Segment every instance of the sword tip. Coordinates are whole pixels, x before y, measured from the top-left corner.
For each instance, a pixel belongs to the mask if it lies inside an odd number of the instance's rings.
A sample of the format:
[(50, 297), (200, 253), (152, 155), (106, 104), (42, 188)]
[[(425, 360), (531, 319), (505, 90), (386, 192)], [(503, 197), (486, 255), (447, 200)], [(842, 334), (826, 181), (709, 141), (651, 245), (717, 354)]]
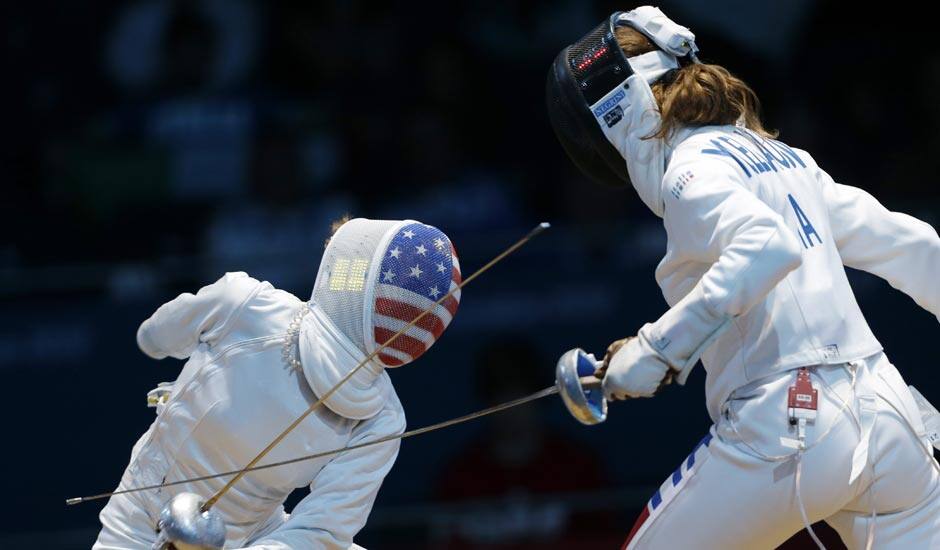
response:
[(526, 239), (530, 239), (534, 237), (552, 226), (549, 222), (542, 222), (531, 230), (529, 234), (526, 237)]

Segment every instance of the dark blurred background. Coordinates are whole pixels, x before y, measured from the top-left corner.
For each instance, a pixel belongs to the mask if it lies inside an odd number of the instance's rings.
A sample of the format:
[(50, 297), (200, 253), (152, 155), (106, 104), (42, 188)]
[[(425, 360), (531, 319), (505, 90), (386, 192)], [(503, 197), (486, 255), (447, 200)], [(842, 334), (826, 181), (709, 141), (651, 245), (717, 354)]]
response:
[[(3, 517), (0, 548), (88, 548), (95, 537), (101, 502), (65, 508), (63, 498), (114, 488), (135, 441), (154, 418), (144, 396), (158, 381), (175, 379), (180, 362), (152, 362), (135, 348), (135, 327), (165, 300), (212, 282), (226, 271), (243, 270), (303, 297), (309, 295), (330, 221), (345, 213), (372, 218), (414, 218), (441, 227), (453, 238), (468, 273), (543, 219), (555, 228), (469, 287), (449, 334), (420, 363), (391, 373), (413, 428), (441, 420), (552, 384), (555, 358), (576, 345), (602, 354), (607, 344), (659, 316), (666, 306), (651, 274), (666, 244), (660, 222), (628, 191), (596, 189), (575, 171), (555, 141), (543, 107), (544, 76), (555, 53), (623, 4), (577, 0), (423, 4), (148, 0), (125, 2), (18, 2), (4, 7), (3, 198), (0, 202), (0, 372), (3, 378)], [(685, 388), (671, 388), (656, 399), (613, 405), (606, 424), (583, 428), (553, 399), (464, 426), (406, 441), (358, 542), (370, 548), (617, 548), (649, 496), (708, 430), (700, 368)], [(721, 63), (753, 85), (764, 102), (765, 119), (791, 145), (809, 150), (836, 180), (868, 189), (886, 204), (938, 225), (940, 197), (937, 181), (940, 67), (933, 38), (837, 2), (663, 1), (658, 6), (696, 32), (704, 60)], [(879, 280), (853, 272), (853, 284), (872, 327), (910, 383), (938, 400), (935, 349), (922, 345), (937, 335), (936, 319)]]

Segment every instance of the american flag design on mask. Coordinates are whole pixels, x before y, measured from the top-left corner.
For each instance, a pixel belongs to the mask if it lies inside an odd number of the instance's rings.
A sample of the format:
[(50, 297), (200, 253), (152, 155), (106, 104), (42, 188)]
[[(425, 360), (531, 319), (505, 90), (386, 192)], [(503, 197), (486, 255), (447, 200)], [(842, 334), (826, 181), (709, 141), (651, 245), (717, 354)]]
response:
[(377, 356), (388, 367), (399, 366), (412, 361), (425, 352), (438, 339), (455, 315), (460, 299), (459, 289), (439, 305), (433, 304), (460, 284), (461, 276), (457, 255), (448, 237), (437, 228), (415, 222), (401, 228), (387, 247), (378, 277), (373, 317), (375, 346), (381, 345), (427, 309), (433, 307), (431, 312), (397, 338)]

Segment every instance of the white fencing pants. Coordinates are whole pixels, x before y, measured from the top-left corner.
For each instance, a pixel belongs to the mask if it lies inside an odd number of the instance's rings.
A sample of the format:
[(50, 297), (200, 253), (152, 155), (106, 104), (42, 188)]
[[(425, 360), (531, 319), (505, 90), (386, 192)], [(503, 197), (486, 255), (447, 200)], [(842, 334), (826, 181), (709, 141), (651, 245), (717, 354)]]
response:
[[(940, 480), (917, 406), (899, 373), (882, 352), (852, 365), (811, 366), (811, 378), (819, 393), (818, 416), (807, 428), (806, 450), (799, 456), (791, 446), (797, 432), (788, 424), (787, 393), (796, 376), (796, 370), (774, 375), (735, 391), (717, 424), (652, 497), (627, 539), (624, 548), (657, 549), (693, 548), (700, 549), (773, 549), (804, 527), (795, 488), (798, 468), (802, 501), (809, 523), (825, 519), (839, 534), (849, 549), (865, 547), (873, 521), (874, 548), (940, 548)], [(852, 480), (853, 461), (858, 475)]]

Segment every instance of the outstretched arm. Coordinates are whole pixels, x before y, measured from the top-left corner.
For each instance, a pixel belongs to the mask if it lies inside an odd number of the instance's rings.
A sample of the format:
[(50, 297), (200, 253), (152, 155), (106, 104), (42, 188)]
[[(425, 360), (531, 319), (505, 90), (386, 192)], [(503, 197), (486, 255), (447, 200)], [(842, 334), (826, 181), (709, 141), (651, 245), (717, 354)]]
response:
[(889, 211), (870, 194), (858, 188), (835, 183), (828, 174), (820, 169), (819, 174), (829, 212), (832, 231), (844, 265), (874, 274), (909, 296), (919, 305), (940, 318), (940, 237), (931, 225), (906, 214)]
[[(288, 520), (272, 533), (248, 547), (244, 550), (337, 549), (347, 550), (352, 543), (353, 538), (365, 524), (381, 484), (393, 465), (398, 453), (400, 440), (391, 441), (339, 454), (320, 471), (311, 485), (311, 493), (295, 506)], [(393, 395), (386, 407), (374, 417), (360, 422), (354, 430), (348, 446), (375, 440), (388, 435), (402, 433), (405, 428), (405, 417), (397, 398)]]
[(721, 163), (690, 162), (671, 166), (666, 177), (667, 186), (674, 176), (692, 171), (695, 179), (679, 192), (666, 196), (665, 223), (670, 241), (681, 243), (681, 250), (713, 263), (693, 288), (658, 320), (643, 326), (636, 337), (612, 344), (605, 362), (608, 370), (604, 380), (605, 394), (610, 398), (652, 396), (660, 386), (676, 377), (681, 384), (703, 351), (729, 324), (732, 319), (743, 314), (760, 301), (791, 271), (802, 263), (800, 243), (780, 215), (738, 182), (740, 175)]
[(212, 344), (224, 335), (231, 321), (240, 308), (254, 293), (260, 283), (243, 272), (226, 274), (216, 282), (200, 289), (197, 294), (184, 293), (163, 305), (149, 318), (142, 323), (137, 332), (137, 344), (143, 352), (154, 359), (161, 359), (170, 356), (181, 360), (189, 357), (200, 342)]

